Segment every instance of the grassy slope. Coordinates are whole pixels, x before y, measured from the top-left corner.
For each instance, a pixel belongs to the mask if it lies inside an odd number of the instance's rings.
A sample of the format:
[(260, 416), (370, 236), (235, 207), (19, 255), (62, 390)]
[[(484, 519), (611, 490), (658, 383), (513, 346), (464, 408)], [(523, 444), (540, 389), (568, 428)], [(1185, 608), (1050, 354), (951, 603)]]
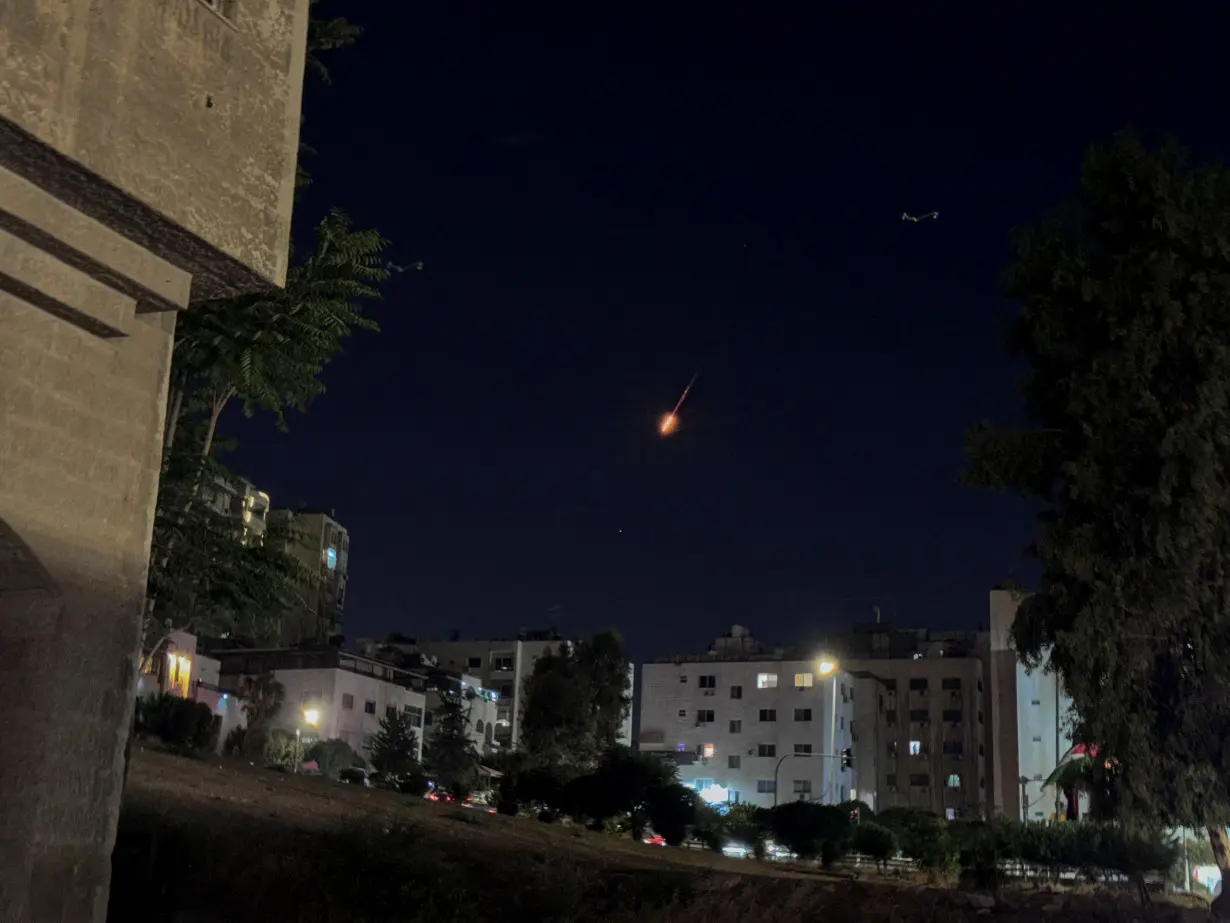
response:
[[(192, 921), (377, 921), (381, 923), (563, 920), (728, 922), (747, 919), (763, 923), (810, 920), (915, 921), (1041, 919), (1043, 907), (1064, 900), (1052, 895), (1017, 895), (1000, 901), (989, 917), (960, 893), (883, 881), (868, 881), (723, 857), (702, 851), (656, 847), (576, 829), (429, 803), (389, 793), (252, 769), (192, 761), (152, 752), (135, 754), (114, 861), (111, 919), (117, 921), (168, 919), (177, 911), (206, 912)], [(1093, 902), (1076, 898), (1061, 916), (1066, 920), (1096, 920), (1110, 911), (1118, 919), (1174, 919), (1175, 907), (1145, 915), (1137, 906), (1102, 907), (1095, 916), (1081, 912)]]

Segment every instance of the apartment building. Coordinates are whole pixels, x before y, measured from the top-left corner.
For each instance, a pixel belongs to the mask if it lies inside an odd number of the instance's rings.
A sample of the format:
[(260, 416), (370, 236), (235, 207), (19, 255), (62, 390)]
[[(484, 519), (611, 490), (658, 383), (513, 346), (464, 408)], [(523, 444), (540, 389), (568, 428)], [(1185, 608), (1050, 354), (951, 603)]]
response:
[(642, 752), (659, 753), (678, 764), (681, 780), (710, 802), (751, 803), (765, 808), (789, 799), (838, 803), (858, 796), (854, 770), (843, 757), (853, 749), (855, 680), (836, 660), (819, 652), (808, 658), (764, 648), (744, 629), (736, 625), (728, 636), (718, 639), (707, 654), (669, 657), (641, 666), (638, 747)]
[(309, 577), (303, 588), (303, 605), (284, 615), (278, 640), (280, 645), (309, 644), (327, 644), (331, 638), (341, 633), (348, 581), (349, 537), (347, 530), (337, 521), (333, 510), (326, 512), (301, 509), (296, 510), (278, 509), (268, 513), (268, 519), (289, 535), (287, 550), (299, 560)]
[(136, 688), (133, 655), (140, 643), (176, 313), (211, 300), (264, 291), (284, 281), (288, 266), (309, 0), (254, 0), (223, 4), (169, 0), (157, 3), (3, 3), (0, 10), (0, 391), (0, 650), (5, 651), (0, 750), (10, 765), (22, 767), (0, 791), (0, 915), (7, 919), (46, 917), (91, 921), (105, 918), (126, 733)]
[(434, 727), (433, 713), (447, 700), (460, 699), (466, 719), (469, 738), (478, 753), (487, 756), (500, 751), (500, 743), (495, 737), (500, 705), (498, 693), (483, 686), (478, 678), (466, 673), (425, 667), (427, 711), (424, 717), (423, 732), (425, 738), (429, 738)]
[(203, 498), (215, 512), (229, 517), (242, 524), (242, 538), (245, 543), (259, 545), (264, 541), (270, 507), (270, 496), (242, 478), (220, 477), (214, 480), (212, 488), (205, 488)]
[(360, 639), (356, 647), (372, 656), (382, 650), (387, 657), (391, 654), (426, 656), (430, 664), (439, 668), (463, 672), (479, 679), (483, 688), (493, 691), (499, 696), (493, 741), (503, 749), (515, 749), (520, 738), (520, 718), (525, 705), (524, 680), (532, 674), (535, 661), (545, 653), (559, 649), (563, 639), (553, 630), (521, 630), (514, 639), (463, 640), (456, 633), (445, 640), (421, 640), (395, 634), (384, 641)]
[(270, 672), (285, 688), (285, 700), (275, 725), (291, 733), (298, 732), (305, 743), (320, 739), (341, 739), (366, 759), (370, 759), (373, 739), (379, 731), (382, 717), (398, 712), (408, 713), (419, 732), (419, 758), (427, 703), (425, 675), (400, 668), (385, 662), (331, 647), (313, 649), (217, 650), (210, 653), (220, 664), (219, 685), (224, 692), (241, 696), (245, 680)]
[(1032, 671), (1026, 669), (1010, 646), (1010, 631), (1023, 597), (1020, 592), (997, 588), (989, 593), (992, 715), (997, 763), (992, 781), (992, 797), (996, 813), (1025, 820), (1045, 820), (1064, 810), (1063, 793), (1042, 785), (1073, 745), (1069, 730), (1069, 718), (1073, 705), (1057, 675), (1046, 671), (1045, 664)]
[(952, 819), (984, 816), (990, 813), (991, 766), (989, 692), (983, 655), (986, 633), (898, 629), (876, 623), (828, 640), (827, 645), (842, 656), (842, 667), (854, 676), (857, 685), (855, 754), (860, 798), (878, 811), (897, 806), (924, 809)]

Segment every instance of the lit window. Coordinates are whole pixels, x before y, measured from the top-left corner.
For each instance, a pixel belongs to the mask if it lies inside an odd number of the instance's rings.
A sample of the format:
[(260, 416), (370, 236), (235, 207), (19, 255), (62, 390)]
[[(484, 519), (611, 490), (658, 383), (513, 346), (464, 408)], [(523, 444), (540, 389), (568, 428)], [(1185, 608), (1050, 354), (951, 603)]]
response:
[(912, 756), (918, 756), (921, 752), (921, 741), (911, 740), (909, 743), (909, 754)]
[(958, 789), (961, 787), (961, 782), (959, 774), (949, 774), (947, 781), (947, 788)]
[(713, 758), (715, 750), (714, 744), (708, 743), (710, 744), (704, 744), (702, 748), (702, 756), (705, 758)]
[(771, 673), (761, 673), (757, 675), (757, 689), (773, 689), (777, 688), (778, 682), (778, 678), (777, 674)]
[(338, 558), (336, 549), (332, 547), (329, 547), (326, 552), (326, 565), (330, 571), (336, 569)]
[(811, 673), (794, 674), (794, 685), (796, 689), (811, 688), (813, 685), (813, 674)]

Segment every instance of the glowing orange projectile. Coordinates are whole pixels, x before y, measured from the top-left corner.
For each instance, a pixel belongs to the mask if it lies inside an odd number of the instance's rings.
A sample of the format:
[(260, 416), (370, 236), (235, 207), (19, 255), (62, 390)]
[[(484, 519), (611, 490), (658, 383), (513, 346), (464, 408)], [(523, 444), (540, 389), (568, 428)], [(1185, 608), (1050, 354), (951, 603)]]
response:
[(679, 423), (678, 413), (691, 388), (697, 379), (699, 372), (696, 372), (684, 390), (672, 411), (661, 418), (659, 426), (659, 431), (661, 436), (665, 437), (670, 435), (678, 429)]

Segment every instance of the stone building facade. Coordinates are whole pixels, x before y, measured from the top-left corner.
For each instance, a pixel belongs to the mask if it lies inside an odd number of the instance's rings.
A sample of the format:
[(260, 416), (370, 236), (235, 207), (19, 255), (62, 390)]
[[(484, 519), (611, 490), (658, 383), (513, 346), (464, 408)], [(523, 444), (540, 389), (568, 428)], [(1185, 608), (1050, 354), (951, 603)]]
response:
[(103, 921), (123, 773), (123, 752), (135, 691), (138, 646), (176, 313), (194, 303), (281, 284), (287, 269), (309, 0), (11, 0), (0, 5), (0, 665), (0, 920)]

